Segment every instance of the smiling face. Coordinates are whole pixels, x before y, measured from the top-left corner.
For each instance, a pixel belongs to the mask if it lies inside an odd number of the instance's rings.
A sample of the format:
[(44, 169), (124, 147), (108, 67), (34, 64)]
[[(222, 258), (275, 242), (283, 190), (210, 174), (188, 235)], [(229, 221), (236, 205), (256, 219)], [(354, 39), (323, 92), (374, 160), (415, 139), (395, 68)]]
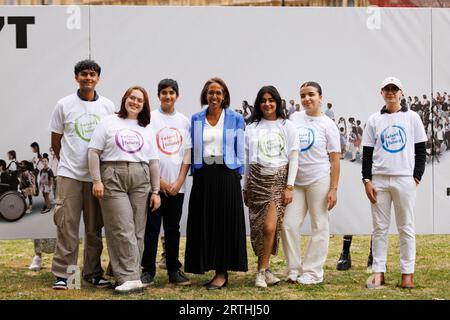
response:
[(127, 118), (130, 119), (137, 119), (137, 118), (139, 114), (142, 110), (144, 105), (144, 95), (140, 90), (134, 89), (127, 98), (125, 102), (125, 108), (127, 112)]
[(83, 91), (91, 91), (95, 90), (95, 88), (100, 78), (98, 74), (95, 70), (91, 69), (84, 69), (79, 72), (75, 77), (75, 78), (79, 85), (80, 90)]
[(312, 86), (305, 86), (300, 89), (300, 93), (301, 103), (307, 115), (314, 116), (320, 115), (321, 113), (321, 106), (322, 96), (319, 94), (318, 89)]
[(275, 120), (277, 119), (276, 108), (276, 102), (275, 100), (270, 93), (264, 93), (261, 100), (260, 107), (261, 111), (265, 120)]
[(386, 106), (391, 106), (399, 104), (402, 96), (402, 92), (396, 85), (392, 84), (388, 84), (381, 90), (381, 94), (386, 104)]
[(208, 87), (206, 94), (206, 98), (208, 103), (209, 108), (221, 108), (223, 102), (225, 97), (224, 96), (224, 91), (222, 87), (222, 86), (217, 83), (211, 83)]
[(168, 112), (172, 112), (174, 108), (174, 105), (178, 97), (176, 92), (172, 87), (168, 87), (163, 89), (162, 89), (159, 94), (159, 100), (160, 100), (163, 111)]

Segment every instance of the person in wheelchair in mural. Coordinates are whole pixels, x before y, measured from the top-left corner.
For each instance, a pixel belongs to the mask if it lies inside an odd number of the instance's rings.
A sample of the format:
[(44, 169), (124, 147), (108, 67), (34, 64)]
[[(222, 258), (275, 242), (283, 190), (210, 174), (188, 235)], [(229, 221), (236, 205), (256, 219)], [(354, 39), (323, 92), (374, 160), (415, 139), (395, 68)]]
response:
[(8, 170), (5, 160), (0, 160), (0, 217), (7, 221), (11, 222), (16, 221), (20, 219), (24, 216), (26, 209), (26, 205), (24, 196), (19, 192), (18, 193), (19, 180), (18, 178), (19, 170)]

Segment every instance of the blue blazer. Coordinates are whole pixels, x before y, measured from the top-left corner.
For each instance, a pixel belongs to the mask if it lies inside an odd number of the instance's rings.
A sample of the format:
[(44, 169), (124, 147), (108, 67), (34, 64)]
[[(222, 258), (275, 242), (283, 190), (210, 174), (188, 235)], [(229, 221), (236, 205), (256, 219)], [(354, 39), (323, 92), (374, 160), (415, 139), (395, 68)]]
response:
[[(224, 113), (225, 111), (223, 138), (223, 152), (225, 165), (230, 169), (238, 169), (240, 174), (244, 175), (245, 153), (245, 140), (244, 136), (245, 124), (243, 116), (229, 108), (225, 108)], [(203, 141), (203, 132), (205, 124), (207, 108), (193, 115), (191, 119), (192, 156), (191, 167), (191, 174), (192, 174), (203, 166), (203, 154), (204, 150)]]

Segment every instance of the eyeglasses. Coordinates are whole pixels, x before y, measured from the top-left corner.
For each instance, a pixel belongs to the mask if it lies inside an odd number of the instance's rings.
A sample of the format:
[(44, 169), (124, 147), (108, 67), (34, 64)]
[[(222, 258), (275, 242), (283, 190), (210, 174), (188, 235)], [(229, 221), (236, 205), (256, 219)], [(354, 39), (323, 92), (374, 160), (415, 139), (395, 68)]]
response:
[(222, 96), (223, 94), (223, 92), (221, 91), (207, 91), (207, 95), (212, 96), (216, 95), (217, 96)]
[(386, 92), (389, 92), (396, 93), (400, 90), (397, 86), (393, 85), (388, 85), (386, 86), (382, 89), (382, 90)]

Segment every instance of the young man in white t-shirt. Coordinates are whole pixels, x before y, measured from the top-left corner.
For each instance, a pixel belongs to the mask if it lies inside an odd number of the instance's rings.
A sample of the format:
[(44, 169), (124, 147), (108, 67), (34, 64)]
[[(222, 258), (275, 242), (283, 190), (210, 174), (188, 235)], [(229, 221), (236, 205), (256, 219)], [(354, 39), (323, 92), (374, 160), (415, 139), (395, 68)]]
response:
[(59, 163), (57, 173), (57, 196), (54, 215), (54, 221), (57, 227), (57, 243), (52, 264), (52, 272), (57, 278), (52, 289), (63, 290), (68, 289), (68, 277), (75, 272), (73, 268), (77, 266), (79, 238), (79, 228), (82, 211), (85, 227), (85, 237), (84, 262), (82, 275), (85, 281), (99, 288), (111, 287), (111, 283), (102, 277), (103, 273), (100, 259), (103, 247), (102, 242), (102, 233), (103, 221), (98, 201), (92, 194), (92, 181), (88, 168), (88, 145), (95, 127), (103, 117), (114, 113), (115, 109), (114, 104), (108, 99), (97, 94), (95, 88), (100, 78), (101, 68), (94, 60), (84, 60), (77, 63), (74, 68), (75, 79), (79, 85), (78, 91), (57, 101), (49, 126), (51, 133), (51, 144)]
[(388, 236), (392, 203), (394, 204), (396, 220), (400, 241), (400, 270), (402, 274), (401, 288), (414, 288), (413, 277), (416, 251), (414, 217), (413, 212), (417, 188), (425, 169), (426, 152), (425, 143), (427, 139), (423, 124), (418, 114), (399, 104), (403, 91), (403, 86), (399, 79), (392, 77), (388, 77), (382, 82), (381, 93), (386, 105), (378, 112), (369, 117), (363, 136), (363, 156), (362, 175), (366, 194), (371, 203), (373, 226), (372, 242), (373, 246), (373, 274), (367, 281), (367, 288), (380, 288), (384, 283), (384, 274), (386, 270), (386, 265), (388, 245)]
[(151, 112), (151, 124), (156, 136), (156, 142), (160, 159), (160, 185), (161, 205), (159, 209), (149, 214), (147, 220), (142, 261), (142, 275), (141, 280), (144, 286), (148, 286), (153, 282), (156, 271), (156, 260), (158, 241), (162, 220), (164, 229), (166, 266), (170, 283), (177, 285), (190, 285), (190, 281), (180, 269), (181, 265), (178, 259), (180, 234), (180, 221), (182, 213), (185, 189), (185, 179), (189, 169), (191, 152), (190, 122), (188, 118), (175, 110), (175, 103), (179, 95), (179, 88), (177, 82), (172, 79), (162, 79), (158, 85), (158, 97), (161, 103), (160, 108)]

